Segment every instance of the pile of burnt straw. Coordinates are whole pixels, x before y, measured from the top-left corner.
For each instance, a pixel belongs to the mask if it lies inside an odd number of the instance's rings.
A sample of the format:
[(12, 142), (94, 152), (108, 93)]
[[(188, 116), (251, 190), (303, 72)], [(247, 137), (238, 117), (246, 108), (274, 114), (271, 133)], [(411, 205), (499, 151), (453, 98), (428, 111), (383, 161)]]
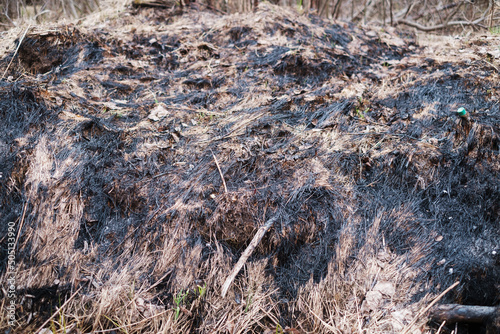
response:
[[(255, 13), (225, 16), (191, 10), (177, 17), (157, 9), (132, 9), (101, 24), (31, 29), (0, 63), (0, 120), (0, 235), (7, 235), (8, 223), (13, 221), (17, 235), (15, 247), (16, 310), (14, 327), (1, 317), (0, 328), (22, 333), (44, 328), (75, 333), (105, 330), (132, 333), (263, 333), (348, 333), (429, 332), (439, 324), (423, 312), (432, 302), (495, 307), (500, 301), (500, 282), (499, 74), (494, 42), (462, 41), (462, 51), (449, 49), (443, 54), (418, 45), (413, 36), (388, 28), (373, 29), (332, 22), (263, 3)], [(4, 236), (1, 241), (1, 258), (7, 258), (9, 242)], [(464, 324), (461, 329), (471, 333), (485, 324)], [(7, 260), (0, 264), (2, 280), (7, 278)], [(437, 296), (458, 280), (459, 284), (442, 297)], [(455, 113), (460, 106), (468, 111), (463, 118)], [(239, 271), (236, 263), (250, 244), (244, 258)], [(2, 290), (1, 299), (9, 303), (8, 293)], [(456, 327), (442, 328), (440, 333), (449, 333)]]

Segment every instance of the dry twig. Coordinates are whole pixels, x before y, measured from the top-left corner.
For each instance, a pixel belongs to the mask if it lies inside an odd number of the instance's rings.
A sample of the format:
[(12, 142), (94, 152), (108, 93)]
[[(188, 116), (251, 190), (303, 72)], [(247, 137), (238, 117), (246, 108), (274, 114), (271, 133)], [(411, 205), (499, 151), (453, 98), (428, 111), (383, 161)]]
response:
[(277, 220), (278, 216), (274, 216), (274, 217), (267, 221), (266, 224), (259, 228), (257, 232), (250, 243), (241, 256), (239, 260), (226, 280), (223, 286), (221, 294), (224, 299), (226, 295), (229, 287), (239, 272), (253, 252), (255, 248), (259, 243), (263, 237), (266, 232), (270, 229), (276, 220)]

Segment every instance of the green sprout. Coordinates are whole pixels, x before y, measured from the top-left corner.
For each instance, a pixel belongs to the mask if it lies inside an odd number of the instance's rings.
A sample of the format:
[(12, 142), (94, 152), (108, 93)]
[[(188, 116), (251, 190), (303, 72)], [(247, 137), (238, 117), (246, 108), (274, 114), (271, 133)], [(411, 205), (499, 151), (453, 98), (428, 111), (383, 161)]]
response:
[(489, 29), (490, 33), (495, 34), (493, 35), (497, 35), (500, 34), (500, 26), (493, 26), (495, 27), (490, 27)]
[(159, 102), (157, 98), (156, 93), (154, 91), (150, 90), (150, 91), (153, 96), (155, 104), (158, 104)]
[(207, 287), (206, 282), (203, 286), (203, 287), (199, 285), (197, 287), (198, 296), (200, 299), (203, 298), (203, 297), (206, 293)]
[(180, 307), (184, 302), (189, 293), (189, 291), (183, 292), (182, 288), (181, 291), (177, 293), (175, 297), (174, 298), (174, 303), (176, 304), (175, 313), (175, 318), (173, 319), (177, 320), (180, 314)]
[(358, 116), (359, 117), (363, 119), (365, 118), (365, 115), (369, 110), (368, 106), (367, 108), (366, 108), (362, 111), (357, 107), (356, 106), (355, 110)]
[(104, 316), (105, 318), (112, 323), (115, 327), (120, 328), (120, 331), (123, 333), (128, 333), (128, 330), (127, 332), (126, 327), (124, 327), (119, 323), (121, 322), (115, 321), (109, 317), (105, 315)]
[(253, 294), (249, 294), (247, 297), (246, 302), (246, 304), (244, 312), (247, 313), (249, 310), (252, 303)]

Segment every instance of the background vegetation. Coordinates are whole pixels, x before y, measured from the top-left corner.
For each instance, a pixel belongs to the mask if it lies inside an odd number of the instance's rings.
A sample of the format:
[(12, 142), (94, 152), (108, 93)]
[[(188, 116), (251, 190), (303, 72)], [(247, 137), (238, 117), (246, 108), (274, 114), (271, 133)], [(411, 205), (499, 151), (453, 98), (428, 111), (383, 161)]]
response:
[(1, 0), (0, 3), (1, 17), (0, 21), (4, 26), (15, 25), (17, 20), (22, 19), (35, 18), (37, 22), (54, 20), (64, 18), (78, 18), (99, 8), (99, 0), (19, 0)]
[[(475, 29), (489, 29), (495, 31), (499, 23), (499, 5), (493, 0), (428, 0), (424, 1), (410, 0), (271, 0), (272, 3), (283, 6), (295, 7), (304, 12), (313, 12), (323, 17), (339, 19), (356, 23), (375, 23), (383, 25), (406, 25), (422, 31), (431, 31), (444, 30), (449, 32), (451, 28), (473, 27)], [(13, 26), (21, 19), (36, 18), (36, 22), (51, 21), (63, 18), (78, 18), (100, 8), (100, 4), (112, 2), (107, 0), (0, 0), (0, 22), (4, 27)], [(245, 12), (253, 10), (260, 0), (198, 0), (197, 3), (217, 11), (226, 13)], [(164, 6), (185, 8), (193, 0), (131, 0), (122, 2), (122, 4), (140, 6)]]

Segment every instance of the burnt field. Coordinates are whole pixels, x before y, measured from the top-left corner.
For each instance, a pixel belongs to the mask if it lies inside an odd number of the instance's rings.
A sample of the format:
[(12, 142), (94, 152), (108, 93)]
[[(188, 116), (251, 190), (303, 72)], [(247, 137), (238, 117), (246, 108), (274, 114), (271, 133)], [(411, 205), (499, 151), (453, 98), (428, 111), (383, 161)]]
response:
[[(177, 16), (159, 9), (130, 9), (101, 23), (31, 28), (0, 61), (0, 215), (1, 277), (6, 282), (9, 221), (16, 227), (16, 323), (12, 328), (4, 314), (0, 319), (0, 330), (26, 334), (45, 327), (57, 333), (400, 333), (435, 333), (442, 322), (434, 320), (425, 309), (432, 303), (498, 307), (500, 300), (500, 95), (498, 37), (482, 36), (454, 41), (452, 45), (421, 45), (413, 34), (387, 28), (365, 28), (327, 20), (263, 3), (255, 13), (230, 16), (192, 10)], [(223, 297), (222, 286), (258, 230), (267, 223), (268, 229)], [(440, 333), (498, 333), (492, 320), (481, 323), (445, 323)], [(9, 300), (5, 289), (1, 291), (3, 313)], [(467, 119), (459, 117), (455, 111), (462, 106), (468, 111)], [(460, 282), (443, 296), (437, 296), (456, 282)]]

